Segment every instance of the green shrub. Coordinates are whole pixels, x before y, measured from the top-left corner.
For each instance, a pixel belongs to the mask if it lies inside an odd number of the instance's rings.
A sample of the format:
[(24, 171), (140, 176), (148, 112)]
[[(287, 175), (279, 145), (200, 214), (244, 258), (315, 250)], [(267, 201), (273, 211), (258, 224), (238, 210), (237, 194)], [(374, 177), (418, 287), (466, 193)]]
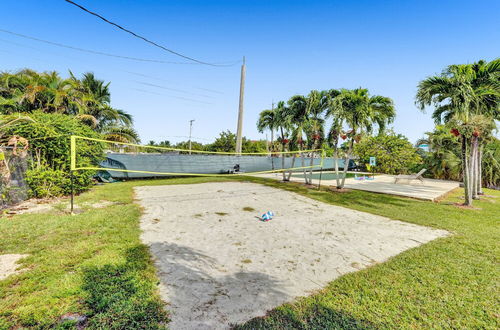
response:
[(377, 165), (375, 171), (390, 174), (395, 174), (406, 173), (422, 161), (420, 156), (417, 151), (405, 136), (399, 134), (391, 133), (390, 134), (370, 137), (362, 140), (354, 146), (354, 153), (359, 157), (361, 164), (368, 164), (370, 157), (376, 157), (376, 161)]
[[(71, 192), (70, 169), (70, 135), (76, 135), (97, 138), (102, 137), (88, 126), (82, 124), (77, 118), (68, 115), (35, 111), (29, 115), (32, 120), (19, 122), (15, 125), (8, 127), (4, 135), (9, 136), (17, 135), (27, 139), (30, 145), (29, 149), (32, 159), (30, 169), (26, 174), (26, 181), (30, 189), (30, 197), (43, 198), (67, 195)], [(77, 146), (77, 166), (97, 165), (104, 157), (102, 144), (79, 139)], [(90, 187), (95, 171), (75, 171), (74, 176), (74, 193), (81, 193)]]
[[(29, 193), (30, 197), (37, 198), (45, 198), (58, 197), (71, 194), (71, 178), (67, 171), (60, 170), (56, 170), (46, 167), (39, 167), (26, 172), (26, 181), (30, 189)], [(91, 171), (75, 171), (73, 179), (73, 185), (74, 193), (77, 194), (86, 190), (92, 185), (92, 177), (95, 172)]]
[[(43, 165), (53, 169), (64, 170), (69, 171), (70, 163), (70, 135), (77, 135), (100, 139), (101, 135), (92, 130), (89, 126), (82, 124), (80, 120), (72, 116), (54, 113), (45, 113), (37, 110), (29, 115), (33, 121), (22, 121), (13, 126), (9, 127), (4, 134), (7, 136), (17, 135), (25, 138), (29, 141), (31, 154), (34, 162), (38, 166)], [(78, 143), (77, 154), (78, 165), (82, 165), (97, 164), (103, 157), (103, 145), (96, 143), (85, 143)]]

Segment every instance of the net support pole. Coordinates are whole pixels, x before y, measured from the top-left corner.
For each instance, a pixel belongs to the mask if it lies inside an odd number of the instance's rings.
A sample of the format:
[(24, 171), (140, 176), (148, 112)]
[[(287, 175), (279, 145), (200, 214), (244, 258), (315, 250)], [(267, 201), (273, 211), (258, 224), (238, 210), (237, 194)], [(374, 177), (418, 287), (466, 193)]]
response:
[(72, 169), (70, 172), (70, 187), (71, 191), (70, 196), (70, 214), (73, 215), (74, 213), (74, 172)]

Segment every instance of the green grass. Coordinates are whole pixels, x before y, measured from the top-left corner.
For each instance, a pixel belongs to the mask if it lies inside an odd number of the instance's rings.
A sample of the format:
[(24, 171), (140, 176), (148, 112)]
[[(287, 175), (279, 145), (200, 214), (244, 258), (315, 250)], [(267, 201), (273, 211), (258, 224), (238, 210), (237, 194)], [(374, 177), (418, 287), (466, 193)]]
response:
[[(460, 200), (460, 192), (453, 193), (440, 204), (360, 191), (338, 193), (308, 189), (300, 185), (255, 178), (239, 178), (295, 192), (320, 201), (422, 225), (445, 229), (453, 233), (450, 237), (439, 239), (401, 254), (384, 263), (339, 278), (322, 291), (272, 310), (266, 317), (255, 319), (239, 327), (244, 329), (273, 328), (287, 329), (354, 328), (499, 328), (499, 299), (498, 280), (500, 273), (498, 265), (500, 228), (499, 224), (500, 204), (500, 192), (487, 190), (488, 197), (474, 203), (478, 210), (460, 209), (452, 204)], [(68, 312), (89, 316), (89, 328), (113, 329), (134, 328), (161, 328), (168, 321), (157, 291), (158, 281), (149, 253), (139, 238), (140, 207), (133, 203), (132, 186), (224, 181), (229, 179), (221, 178), (185, 178), (167, 180), (133, 181), (100, 186), (76, 198), (76, 203), (83, 206), (84, 212), (73, 216), (56, 211), (50, 214), (29, 214), (0, 219), (0, 253), (25, 253), (31, 255), (21, 263), (28, 270), (0, 282), (0, 329), (12, 327), (47, 328), (55, 326), (71, 328), (71, 324), (60, 325), (60, 317)], [(91, 208), (90, 204), (105, 200), (116, 202), (104, 208)]]

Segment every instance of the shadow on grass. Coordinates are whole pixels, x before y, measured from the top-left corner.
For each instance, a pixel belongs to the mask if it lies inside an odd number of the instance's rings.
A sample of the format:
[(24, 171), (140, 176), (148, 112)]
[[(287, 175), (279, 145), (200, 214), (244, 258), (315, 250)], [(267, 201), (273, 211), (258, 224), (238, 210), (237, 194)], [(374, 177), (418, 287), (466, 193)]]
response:
[(355, 318), (348, 314), (342, 311), (338, 311), (322, 305), (313, 305), (308, 308), (301, 311), (301, 317), (286, 307), (271, 311), (265, 318), (255, 318), (244, 324), (234, 327), (234, 329), (313, 329), (376, 329), (383, 328), (383, 326), (374, 324), (365, 320)]
[(126, 251), (126, 262), (116, 265), (106, 265), (99, 267), (88, 267), (84, 269), (82, 287), (85, 293), (85, 304), (90, 311), (86, 326), (90, 328), (109, 329), (164, 329), (168, 319), (163, 304), (155, 292), (156, 288), (150, 278), (154, 275), (147, 247), (140, 245)]

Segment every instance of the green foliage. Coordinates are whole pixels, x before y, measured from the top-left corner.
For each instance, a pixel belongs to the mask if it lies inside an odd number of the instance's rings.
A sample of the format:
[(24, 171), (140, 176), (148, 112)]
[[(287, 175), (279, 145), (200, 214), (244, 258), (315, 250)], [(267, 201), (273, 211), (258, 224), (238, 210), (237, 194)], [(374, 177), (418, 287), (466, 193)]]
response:
[(484, 147), (482, 160), (483, 160), (482, 166), (483, 184), (487, 187), (491, 188), (500, 189), (500, 139), (494, 139)]
[[(205, 150), (209, 151), (224, 152), (235, 152), (236, 146), (236, 135), (228, 130), (220, 133), (220, 136), (212, 143), (205, 146)], [(266, 152), (266, 141), (251, 141), (244, 137), (242, 139), (242, 152), (249, 153)]]
[(381, 135), (365, 138), (355, 145), (354, 152), (359, 158), (362, 164), (368, 164), (370, 156), (376, 157), (377, 166), (375, 170), (382, 173), (393, 174), (407, 173), (412, 168), (421, 162), (421, 158), (418, 154), (416, 150), (406, 137), (400, 134), (391, 133), (387, 135)]
[(442, 125), (438, 125), (433, 132), (426, 132), (427, 137), (419, 141), (417, 144), (425, 143), (429, 145), (429, 152), (421, 152), (423, 162), (415, 171), (425, 168), (427, 169), (426, 175), (430, 176), (437, 179), (454, 180), (461, 180), (461, 146), (458, 138), (451, 133), (449, 127)]
[[(35, 110), (30, 116), (32, 121), (20, 121), (6, 129), (8, 136), (16, 135), (26, 138), (30, 144), (30, 151), (32, 158), (32, 169), (26, 173), (26, 181), (30, 188), (30, 196), (40, 198), (62, 196), (70, 193), (70, 135), (75, 135), (100, 138), (99, 134), (86, 125), (82, 125), (79, 120), (72, 116), (61, 114), (50, 114)], [(97, 165), (103, 158), (103, 146), (99, 143), (89, 143), (84, 140), (79, 140), (77, 147), (77, 166)], [(74, 177), (74, 190), (76, 194), (90, 188), (93, 171), (76, 171)]]
[[(68, 171), (70, 163), (70, 135), (76, 135), (97, 138), (102, 137), (86, 125), (82, 125), (80, 121), (72, 116), (61, 114), (50, 114), (39, 111), (36, 111), (29, 115), (33, 121), (21, 121), (5, 130), (7, 135), (17, 135), (26, 138), (30, 144), (30, 150), (36, 164), (46, 166), (55, 169)], [(103, 153), (103, 147), (97, 144), (82, 143), (77, 147), (79, 165), (84, 165), (97, 164), (102, 159)]]
[(70, 72), (70, 78), (63, 78), (56, 72), (37, 72), (28, 68), (14, 73), (4, 72), (0, 74), (0, 114), (31, 113), (37, 111), (42, 111), (46, 113), (54, 113), (71, 115), (77, 118), (84, 124), (104, 135), (107, 139), (122, 142), (138, 142), (138, 135), (132, 127), (132, 116), (123, 110), (112, 108), (110, 104), (111, 96), (108, 83), (98, 79), (90, 72), (84, 73), (81, 78), (77, 78)]
[[(47, 198), (58, 197), (71, 194), (71, 179), (68, 172), (61, 170), (55, 170), (44, 166), (26, 171), (25, 178), (26, 182), (30, 188), (29, 195), (34, 198)], [(82, 170), (74, 172), (73, 181), (73, 185), (74, 193), (78, 194), (88, 189), (92, 184), (92, 176), (96, 173), (93, 171)]]

